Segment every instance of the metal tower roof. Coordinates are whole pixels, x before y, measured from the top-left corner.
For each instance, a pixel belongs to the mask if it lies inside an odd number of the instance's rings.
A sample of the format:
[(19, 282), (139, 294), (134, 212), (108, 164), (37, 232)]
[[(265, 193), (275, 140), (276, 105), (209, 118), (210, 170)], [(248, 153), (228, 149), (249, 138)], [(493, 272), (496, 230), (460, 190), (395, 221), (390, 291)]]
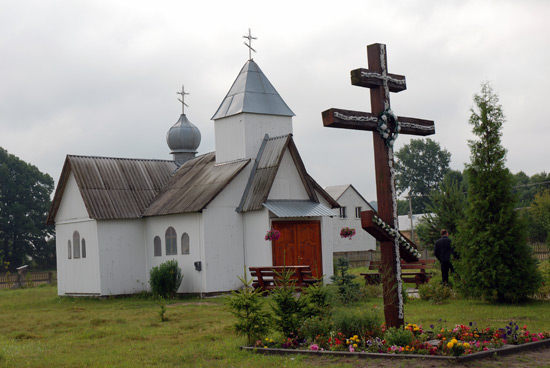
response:
[(295, 115), (287, 105), (264, 74), (256, 63), (252, 60), (248, 60), (243, 67), (228, 93), (212, 118), (214, 120), (244, 112), (270, 115), (291, 116)]

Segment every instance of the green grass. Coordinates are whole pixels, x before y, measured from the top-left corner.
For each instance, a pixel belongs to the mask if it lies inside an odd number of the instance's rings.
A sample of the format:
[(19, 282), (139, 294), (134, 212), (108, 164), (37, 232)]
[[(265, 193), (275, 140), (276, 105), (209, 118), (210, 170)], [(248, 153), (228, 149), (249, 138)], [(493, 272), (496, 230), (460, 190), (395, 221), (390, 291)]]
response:
[[(101, 300), (57, 297), (55, 287), (48, 286), (18, 290), (0, 290), (0, 367), (139, 367), (143, 366), (182, 367), (314, 367), (322, 366), (341, 367), (353, 367), (355, 361), (320, 358), (264, 356), (240, 351), (238, 347), (244, 344), (244, 339), (236, 337), (232, 331), (233, 318), (225, 305), (226, 297), (203, 299), (187, 298), (167, 302), (167, 322), (160, 322), (160, 306), (158, 302), (143, 297), (113, 298)], [(502, 327), (511, 320), (516, 320), (519, 325), (527, 324), (532, 331), (550, 330), (550, 320), (543, 317), (550, 315), (550, 301), (537, 301), (521, 306), (488, 304), (481, 302), (457, 300), (439, 306), (419, 300), (411, 300), (405, 306), (405, 318), (407, 322), (423, 324), (426, 329), (431, 323), (439, 327), (437, 319), (441, 318), (446, 328), (458, 323), (476, 322), (481, 328), (487, 325)], [(370, 308), (374, 305), (382, 306), (380, 298), (371, 300), (351, 308)]]

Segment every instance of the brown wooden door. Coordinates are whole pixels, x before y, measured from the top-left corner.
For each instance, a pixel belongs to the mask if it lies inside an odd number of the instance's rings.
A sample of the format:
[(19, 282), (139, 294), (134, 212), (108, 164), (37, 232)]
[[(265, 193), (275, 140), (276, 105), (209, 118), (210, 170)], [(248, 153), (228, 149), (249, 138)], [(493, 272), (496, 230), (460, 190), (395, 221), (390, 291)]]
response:
[(322, 267), (321, 236), (320, 227), (320, 221), (299, 221), (295, 222), (277, 221), (273, 223), (273, 228), (279, 230), (281, 233), (280, 239), (272, 242), (273, 266), (310, 265), (313, 276), (317, 278), (323, 276)]

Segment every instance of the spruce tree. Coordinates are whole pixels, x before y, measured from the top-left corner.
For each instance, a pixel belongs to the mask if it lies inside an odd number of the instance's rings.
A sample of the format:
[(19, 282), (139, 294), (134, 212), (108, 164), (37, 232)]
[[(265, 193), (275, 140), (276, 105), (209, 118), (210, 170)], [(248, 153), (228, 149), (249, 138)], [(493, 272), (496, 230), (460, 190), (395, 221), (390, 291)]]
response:
[(490, 83), (482, 83), (480, 94), (473, 95), (475, 105), (471, 110), (470, 123), (477, 138), (468, 142), (471, 152), (471, 163), (466, 166), (468, 181), (468, 203), (465, 220), (459, 227), (459, 231), (455, 246), (461, 258), (457, 264), (461, 280), (460, 285), (466, 295), (499, 302), (519, 302), (525, 300), (537, 290), (540, 285), (540, 276), (530, 248), (526, 242), (525, 224), (521, 220), (515, 210), (517, 201), (513, 193), (513, 176), (505, 166), (506, 151), (501, 144), (501, 129), (505, 119), (498, 97), (493, 91)]

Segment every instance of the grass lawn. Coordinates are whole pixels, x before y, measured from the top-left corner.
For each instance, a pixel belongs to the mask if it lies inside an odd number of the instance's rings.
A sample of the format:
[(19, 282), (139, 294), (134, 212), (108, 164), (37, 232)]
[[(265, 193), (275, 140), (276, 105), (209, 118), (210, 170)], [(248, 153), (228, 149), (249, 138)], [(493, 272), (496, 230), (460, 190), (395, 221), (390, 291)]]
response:
[[(232, 331), (233, 318), (225, 305), (226, 297), (203, 299), (179, 299), (167, 303), (167, 322), (160, 322), (159, 303), (142, 297), (116, 298), (101, 300), (58, 297), (56, 287), (44, 286), (30, 289), (0, 291), (0, 367), (138, 367), (142, 366), (235, 367), (316, 367), (320, 366), (343, 367), (355, 367), (354, 360), (345, 362), (334, 359), (319, 358), (263, 356), (240, 351), (238, 347), (244, 343), (244, 339), (236, 337)], [(520, 306), (508, 305), (492, 305), (480, 302), (457, 300), (439, 306), (416, 299), (408, 302), (405, 306), (406, 322), (421, 324), (426, 328), (431, 324), (450, 327), (458, 323), (476, 322), (479, 327), (491, 326), (502, 327), (512, 319), (520, 325), (527, 324), (532, 332), (550, 330), (550, 301), (539, 301)], [(371, 309), (373, 305), (382, 306), (381, 299), (372, 299), (358, 307)]]

